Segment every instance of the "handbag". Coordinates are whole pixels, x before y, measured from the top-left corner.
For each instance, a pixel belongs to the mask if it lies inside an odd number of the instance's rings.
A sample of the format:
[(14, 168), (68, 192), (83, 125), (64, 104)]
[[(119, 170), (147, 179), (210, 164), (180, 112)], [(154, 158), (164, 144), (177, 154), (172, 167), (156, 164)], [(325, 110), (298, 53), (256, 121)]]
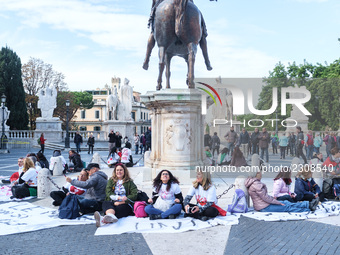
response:
[(108, 159), (107, 164), (109, 165), (114, 163), (113, 157), (112, 156)]
[(160, 197), (158, 197), (156, 201), (153, 205), (153, 207), (164, 212), (171, 208), (171, 207), (173, 204), (173, 202), (168, 200), (164, 200)]
[(30, 195), (29, 186), (25, 183), (21, 184), (18, 184), (14, 186), (11, 188), (12, 194), (15, 198), (22, 198), (29, 197)]

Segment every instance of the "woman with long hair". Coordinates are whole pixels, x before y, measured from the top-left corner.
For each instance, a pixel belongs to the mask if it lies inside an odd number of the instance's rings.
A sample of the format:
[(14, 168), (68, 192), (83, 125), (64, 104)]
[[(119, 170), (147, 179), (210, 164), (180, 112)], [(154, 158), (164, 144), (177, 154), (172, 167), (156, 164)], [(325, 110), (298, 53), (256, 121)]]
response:
[(230, 165), (233, 166), (237, 167), (246, 166), (248, 165), (246, 161), (242, 152), (238, 146), (237, 145), (234, 149), (232, 156), (231, 162)]
[(70, 150), (69, 153), (69, 161), (73, 163), (73, 168), (71, 167), (72, 165), (71, 163), (69, 168), (71, 172), (79, 172), (84, 168), (83, 165), (81, 158), (81, 157), (78, 153), (73, 150)]
[(153, 181), (153, 186), (152, 199), (150, 198), (148, 202), (151, 204), (145, 207), (145, 211), (149, 216), (150, 220), (160, 219), (164, 219), (168, 218), (170, 219), (174, 219), (180, 214), (182, 207), (183, 197), (179, 186), (179, 182), (177, 178), (173, 176), (171, 172), (167, 170), (161, 170)]
[[(184, 217), (191, 217), (205, 221), (211, 218), (216, 217), (219, 213), (217, 206), (216, 189), (211, 180), (211, 176), (209, 172), (198, 171), (196, 175), (196, 179), (193, 184), (184, 200), (184, 205), (185, 213)], [(197, 204), (189, 204), (190, 201), (195, 194)]]
[(104, 224), (113, 223), (117, 222), (119, 218), (126, 217), (133, 214), (133, 205), (137, 198), (137, 187), (132, 180), (130, 176), (129, 172), (127, 168), (124, 164), (118, 163), (113, 170), (112, 177), (108, 180), (106, 188), (106, 198), (102, 205), (102, 209), (105, 215), (103, 218), (97, 210), (94, 215), (96, 222), (96, 226), (99, 227)]
[(280, 201), (287, 200), (293, 203), (297, 202), (295, 198), (296, 198), (296, 194), (290, 192), (290, 186), (292, 182), (291, 177), (291, 169), (288, 167), (282, 167), (280, 171), (274, 179), (273, 192), (273, 197), (276, 199)]

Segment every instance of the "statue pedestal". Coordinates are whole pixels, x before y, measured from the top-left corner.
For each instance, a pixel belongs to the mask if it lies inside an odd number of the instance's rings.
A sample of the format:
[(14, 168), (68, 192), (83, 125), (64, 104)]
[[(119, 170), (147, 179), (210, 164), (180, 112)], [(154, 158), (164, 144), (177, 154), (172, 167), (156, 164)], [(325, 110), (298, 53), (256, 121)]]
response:
[(112, 131), (110, 130), (114, 130), (114, 132), (118, 131), (122, 136), (123, 139), (126, 135), (128, 137), (130, 142), (134, 149), (134, 141), (135, 129), (135, 125), (134, 121), (129, 121), (111, 120), (106, 120), (103, 125), (106, 132), (109, 133)]
[(44, 133), (44, 136), (46, 140), (47, 138), (47, 142), (62, 142), (62, 130), (61, 126), (62, 122), (57, 118), (55, 117), (51, 119), (45, 119), (40, 117), (36, 119), (36, 128), (35, 133), (36, 131), (37, 138), (40, 137), (40, 133)]
[(145, 156), (145, 166), (152, 168), (152, 178), (154, 178), (158, 172), (163, 169), (171, 170), (174, 175), (178, 177), (181, 182), (190, 182), (190, 178), (195, 178), (196, 174), (195, 170), (197, 166), (203, 166), (203, 122), (201, 112), (201, 93), (195, 90), (185, 89), (173, 89), (169, 90), (163, 90), (155, 92), (149, 92), (145, 95), (141, 95), (141, 100), (151, 112), (150, 114), (152, 121), (152, 142), (150, 155), (147, 159)]
[[(308, 122), (309, 118), (302, 113), (294, 104), (291, 113), (291, 117), (286, 119), (287, 120), (294, 120), (297, 122), (297, 126), (300, 126), (302, 131), (303, 131), (306, 133), (308, 130)], [(287, 129), (286, 127), (286, 132), (296, 132), (296, 127), (288, 127)], [(292, 125), (295, 123), (291, 121), (288, 121), (287, 123), (288, 125)]]

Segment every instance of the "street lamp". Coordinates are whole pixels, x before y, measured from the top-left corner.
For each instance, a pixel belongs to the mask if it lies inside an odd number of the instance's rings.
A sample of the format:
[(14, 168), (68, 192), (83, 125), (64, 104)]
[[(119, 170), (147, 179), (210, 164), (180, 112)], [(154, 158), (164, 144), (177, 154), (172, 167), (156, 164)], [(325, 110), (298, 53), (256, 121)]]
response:
[(275, 132), (276, 130), (276, 135), (278, 135), (278, 125), (277, 121), (278, 115), (278, 111), (277, 110), (275, 111), (276, 117), (276, 125)]
[(1, 149), (4, 153), (5, 150), (7, 153), (7, 136), (5, 134), (5, 107), (6, 97), (4, 94), (1, 96), (2, 112), (2, 128), (1, 145)]
[(69, 129), (69, 111), (70, 101), (68, 100), (66, 100), (66, 108), (67, 106), (66, 111), (66, 133), (65, 144), (65, 148), (70, 148), (70, 144)]

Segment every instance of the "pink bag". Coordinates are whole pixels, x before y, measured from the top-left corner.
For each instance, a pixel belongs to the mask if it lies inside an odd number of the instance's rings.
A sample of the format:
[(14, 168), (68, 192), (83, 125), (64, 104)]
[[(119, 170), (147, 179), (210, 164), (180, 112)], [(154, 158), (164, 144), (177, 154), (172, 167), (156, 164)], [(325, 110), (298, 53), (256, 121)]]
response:
[(145, 213), (146, 202), (142, 201), (136, 201), (134, 205), (134, 212), (136, 217), (139, 218), (143, 218), (148, 216), (146, 212)]

